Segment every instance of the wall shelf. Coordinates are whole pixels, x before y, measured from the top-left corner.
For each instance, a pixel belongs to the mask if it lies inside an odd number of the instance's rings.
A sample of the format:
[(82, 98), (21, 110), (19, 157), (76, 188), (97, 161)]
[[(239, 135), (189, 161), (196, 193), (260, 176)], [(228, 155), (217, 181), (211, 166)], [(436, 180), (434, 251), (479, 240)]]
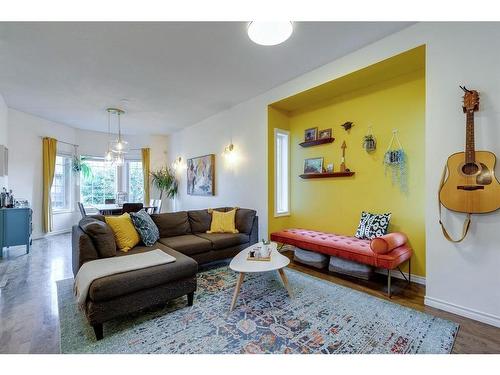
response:
[(324, 144), (331, 143), (336, 139), (332, 137), (330, 138), (317, 139), (315, 140), (309, 141), (305, 141), (301, 143), (299, 143), (300, 146), (305, 147), (310, 147)]
[(304, 179), (323, 178), (346, 177), (352, 176), (356, 173), (351, 171), (350, 171), (348, 172), (343, 172), (323, 173), (316, 173), (302, 174), (298, 176)]

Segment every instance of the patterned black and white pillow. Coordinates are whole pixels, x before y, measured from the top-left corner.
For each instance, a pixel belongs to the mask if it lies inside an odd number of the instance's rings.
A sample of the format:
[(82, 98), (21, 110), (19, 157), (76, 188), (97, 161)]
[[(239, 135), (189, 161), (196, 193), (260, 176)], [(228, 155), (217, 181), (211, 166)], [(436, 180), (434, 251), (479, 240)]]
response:
[(130, 214), (133, 224), (135, 228), (139, 234), (144, 244), (149, 247), (154, 245), (159, 238), (159, 231), (156, 225), (153, 221), (148, 213), (143, 209), (142, 209), (136, 213), (132, 213)]
[(374, 214), (362, 211), (360, 222), (356, 232), (355, 237), (362, 239), (371, 239), (385, 235), (388, 231), (389, 223), (391, 217), (391, 213), (379, 214)]

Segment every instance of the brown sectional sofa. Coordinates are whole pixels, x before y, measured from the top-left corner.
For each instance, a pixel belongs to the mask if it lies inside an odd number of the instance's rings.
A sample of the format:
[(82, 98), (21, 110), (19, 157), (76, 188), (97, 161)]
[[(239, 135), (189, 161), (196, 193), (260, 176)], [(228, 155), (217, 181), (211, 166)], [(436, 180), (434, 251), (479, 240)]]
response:
[[(221, 233), (206, 233), (211, 223), (211, 215), (208, 210), (185, 211), (150, 215), (160, 231), (160, 240), (150, 248), (140, 244), (127, 252), (115, 251), (114, 256), (125, 256), (155, 249), (159, 249), (175, 257), (175, 262), (109, 276), (98, 279), (91, 284), (84, 310), (88, 321), (93, 327), (98, 339), (103, 337), (103, 323), (116, 317), (164, 303), (171, 299), (187, 295), (189, 306), (193, 303), (198, 265), (232, 257), (244, 248), (258, 242), (258, 218), (254, 210), (238, 208), (235, 220), (236, 227), (240, 233), (235, 234)], [(109, 248), (103, 255), (103, 237), (95, 233), (96, 227), (106, 230), (105, 225), (95, 223), (104, 221), (104, 216), (97, 215), (80, 220), (79, 224), (74, 226), (72, 232), (73, 264), (73, 272), (75, 276), (81, 265), (88, 261), (110, 256)], [(232, 208), (224, 207), (215, 210), (226, 211)]]

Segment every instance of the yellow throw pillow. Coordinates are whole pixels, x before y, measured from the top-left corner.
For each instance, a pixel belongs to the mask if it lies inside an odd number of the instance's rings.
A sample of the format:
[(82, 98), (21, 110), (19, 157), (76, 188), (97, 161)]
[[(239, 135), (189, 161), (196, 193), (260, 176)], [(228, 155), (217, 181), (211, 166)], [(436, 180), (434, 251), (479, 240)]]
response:
[(140, 237), (133, 224), (130, 216), (127, 212), (119, 216), (106, 216), (105, 219), (106, 223), (110, 226), (112, 230), (118, 247), (120, 251), (126, 252), (136, 246), (140, 241)]
[(210, 230), (207, 231), (207, 233), (239, 233), (235, 226), (235, 220), (236, 208), (226, 212), (222, 212), (214, 210), (209, 210), (212, 214), (212, 218)]

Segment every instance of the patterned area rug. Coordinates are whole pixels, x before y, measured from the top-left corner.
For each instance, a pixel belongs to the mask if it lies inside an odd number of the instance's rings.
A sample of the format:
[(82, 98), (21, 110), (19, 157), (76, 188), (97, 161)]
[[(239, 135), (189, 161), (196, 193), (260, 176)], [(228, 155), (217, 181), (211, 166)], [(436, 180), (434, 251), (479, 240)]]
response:
[(93, 331), (76, 305), (72, 293), (72, 279), (57, 281), (62, 353), (327, 353), (450, 353), (458, 330), (457, 324), (344, 287), (288, 269), (285, 270), (294, 292), (294, 299), (289, 299), (277, 273), (248, 274), (243, 284), (237, 306), (233, 312), (228, 312), (237, 274), (225, 267), (200, 272), (198, 279), (198, 289), (193, 307), (187, 307), (185, 297), (171, 301), (166, 307), (132, 315), (104, 324), (104, 340), (95, 341)]

